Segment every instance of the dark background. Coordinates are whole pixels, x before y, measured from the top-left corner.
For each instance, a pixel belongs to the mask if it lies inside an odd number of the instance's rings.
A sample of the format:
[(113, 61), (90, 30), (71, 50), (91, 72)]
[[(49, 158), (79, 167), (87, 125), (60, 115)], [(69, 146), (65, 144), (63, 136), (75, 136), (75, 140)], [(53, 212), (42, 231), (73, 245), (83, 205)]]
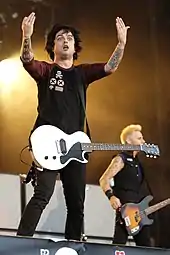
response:
[[(115, 20), (117, 16), (122, 17), (126, 24), (131, 27), (128, 33), (128, 40), (123, 60), (118, 69), (112, 76), (96, 82), (88, 89), (87, 113), (92, 135), (92, 140), (99, 142), (119, 143), (119, 135), (122, 128), (130, 123), (138, 123), (142, 125), (146, 142), (158, 144), (161, 151), (161, 157), (157, 159), (147, 159), (142, 155), (145, 166), (146, 176), (154, 196), (154, 203), (167, 198), (170, 194), (169, 143), (170, 137), (169, 108), (170, 95), (169, 80), (170, 52), (169, 48), (170, 40), (170, 0), (144, 0), (140, 1), (132, 0), (127, 1), (123, 0), (116, 1), (110, 0), (103, 1), (91, 0), (56, 0), (12, 0), (5, 0), (0, 2), (0, 60), (11, 58), (15, 55), (19, 60), (19, 54), (21, 43), (21, 20), (32, 11), (36, 12), (35, 32), (33, 36), (33, 48), (37, 59), (47, 59), (44, 47), (45, 35), (54, 22), (73, 25), (80, 30), (83, 43), (83, 50), (78, 62), (102, 62), (108, 60), (117, 43)], [(36, 116), (36, 86), (33, 80), (20, 67), (21, 77), (8, 88), (0, 82), (0, 171), (4, 173), (27, 173), (28, 167), (20, 163), (19, 155), (20, 151), (27, 143), (28, 136)], [(170, 247), (170, 232), (169, 228), (170, 216), (170, 208), (166, 207), (154, 215), (153, 235), (157, 246)], [(98, 180), (107, 167), (113, 155), (113, 152), (93, 152), (87, 167), (87, 183), (98, 184)], [(23, 155), (24, 160), (29, 161), (29, 155), (25, 151)], [(9, 67), (7, 75), (12, 73)]]

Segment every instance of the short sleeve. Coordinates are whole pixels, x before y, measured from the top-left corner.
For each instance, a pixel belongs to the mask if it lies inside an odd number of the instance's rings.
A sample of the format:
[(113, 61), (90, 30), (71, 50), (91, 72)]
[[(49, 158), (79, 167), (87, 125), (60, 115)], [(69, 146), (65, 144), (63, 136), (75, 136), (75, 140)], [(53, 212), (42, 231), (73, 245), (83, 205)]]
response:
[(23, 66), (25, 69), (36, 82), (39, 82), (40, 80), (48, 75), (49, 71), (51, 68), (51, 64), (44, 61), (40, 61), (32, 59), (31, 61), (27, 63), (23, 62)]
[(92, 64), (84, 64), (79, 66), (82, 68), (82, 69), (84, 81), (87, 87), (88, 87), (88, 85), (95, 81), (103, 78), (107, 76), (108, 75), (105, 71), (104, 69), (105, 63), (96, 63)]

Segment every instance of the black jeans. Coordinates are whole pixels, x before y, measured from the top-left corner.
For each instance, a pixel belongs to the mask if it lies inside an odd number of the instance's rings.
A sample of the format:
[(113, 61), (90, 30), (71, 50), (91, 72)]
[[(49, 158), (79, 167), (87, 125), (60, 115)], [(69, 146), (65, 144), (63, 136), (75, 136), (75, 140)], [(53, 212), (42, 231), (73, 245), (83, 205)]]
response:
[[(63, 186), (67, 209), (67, 216), (65, 230), (65, 238), (67, 239), (80, 240), (81, 236), (82, 229), (84, 216), (84, 208), (86, 173), (85, 169), (86, 165), (75, 161), (71, 161), (64, 169), (60, 170), (60, 176)], [(42, 213), (49, 201), (53, 193), (55, 185), (58, 172), (50, 170), (45, 170), (43, 171), (37, 171), (37, 184), (34, 189), (34, 194), (25, 209), (21, 219), (17, 233), (17, 235), (26, 236), (33, 236), (37, 225), (40, 219)]]
[[(125, 245), (128, 239), (128, 234), (127, 232), (124, 224), (120, 224), (120, 223), (117, 217), (116, 217), (115, 234), (114, 232), (113, 242), (111, 243), (116, 244), (121, 244)], [(144, 226), (138, 234), (133, 237), (134, 240), (137, 246), (141, 246), (150, 247), (152, 246), (151, 243), (150, 226)]]

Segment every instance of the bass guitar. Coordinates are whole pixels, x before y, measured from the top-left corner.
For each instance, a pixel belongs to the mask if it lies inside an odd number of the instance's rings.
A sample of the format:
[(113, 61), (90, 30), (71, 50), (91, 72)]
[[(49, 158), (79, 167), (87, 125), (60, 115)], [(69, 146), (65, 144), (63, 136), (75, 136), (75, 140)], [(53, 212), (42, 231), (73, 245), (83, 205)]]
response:
[(124, 221), (127, 231), (130, 236), (133, 236), (139, 233), (139, 232), (145, 224), (146, 225), (150, 225), (153, 223), (153, 219), (149, 219), (148, 215), (170, 204), (170, 198), (167, 199), (152, 206), (149, 206), (149, 202), (154, 198), (150, 195), (146, 197), (139, 203), (128, 203), (123, 205), (120, 210), (121, 217)]

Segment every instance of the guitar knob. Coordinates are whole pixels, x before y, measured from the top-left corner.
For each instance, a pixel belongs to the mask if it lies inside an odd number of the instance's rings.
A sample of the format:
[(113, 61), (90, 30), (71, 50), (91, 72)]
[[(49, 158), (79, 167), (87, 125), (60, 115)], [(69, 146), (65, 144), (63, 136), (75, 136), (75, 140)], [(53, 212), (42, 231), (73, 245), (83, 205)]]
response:
[(45, 156), (44, 159), (47, 160), (48, 158), (48, 156)]
[(56, 158), (56, 156), (53, 156), (54, 161)]

